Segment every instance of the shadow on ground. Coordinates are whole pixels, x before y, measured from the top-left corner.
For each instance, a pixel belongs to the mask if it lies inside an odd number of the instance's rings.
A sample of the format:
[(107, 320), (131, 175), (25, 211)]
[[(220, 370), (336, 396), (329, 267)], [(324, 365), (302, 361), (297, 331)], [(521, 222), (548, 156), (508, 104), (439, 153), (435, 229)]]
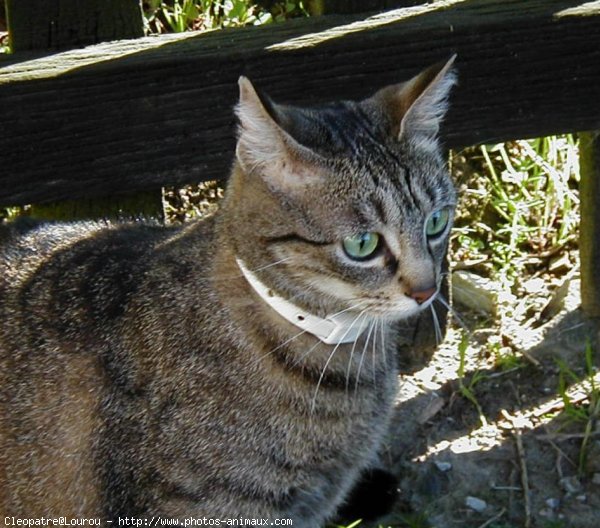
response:
[[(566, 418), (559, 388), (559, 357), (580, 380), (586, 375), (585, 349), (588, 342), (594, 347), (596, 368), (600, 363), (597, 323), (586, 319), (577, 306), (571, 303), (552, 320), (529, 336), (530, 345), (521, 351), (518, 367), (506, 370), (489, 367), (488, 341), (494, 332), (490, 329), (475, 332), (468, 351), (470, 370), (463, 382), (469, 384), (488, 424), (482, 424), (476, 406), (461, 394), (458, 376), (460, 331), (451, 328), (446, 340), (425, 369), (402, 377), (401, 390), (385, 457), (401, 479), (401, 498), (396, 514), (388, 520), (391, 526), (400, 518), (426, 517), (431, 526), (440, 528), (496, 526), (505, 528), (526, 526), (543, 527), (597, 528), (600, 524), (600, 429), (592, 429), (582, 463), (580, 457), (586, 422)], [(585, 408), (588, 392), (569, 377), (571, 400)], [(577, 290), (571, 297), (578, 298)]]

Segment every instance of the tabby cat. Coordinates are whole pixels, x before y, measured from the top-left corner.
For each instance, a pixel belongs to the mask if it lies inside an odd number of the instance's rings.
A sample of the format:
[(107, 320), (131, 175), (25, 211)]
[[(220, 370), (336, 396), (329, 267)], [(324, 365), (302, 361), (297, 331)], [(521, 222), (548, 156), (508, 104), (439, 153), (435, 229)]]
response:
[(405, 83), (387, 87), (361, 102), (344, 101), (313, 108), (284, 107), (257, 93), (248, 79), (240, 77), (239, 128), (236, 158), (222, 207), (213, 217), (179, 227), (91, 222), (66, 224), (18, 222), (2, 227), (0, 238), (0, 523), (14, 518), (99, 518), (117, 523), (119, 518), (176, 519), (182, 525), (199, 518), (291, 519), (295, 528), (316, 528), (353, 507), (346, 498), (360, 498), (384, 472), (378, 469), (377, 453), (390, 418), (397, 384), (394, 347), (397, 322), (429, 307), (437, 293), (456, 196), (436, 138), (454, 76), (451, 62), (429, 68)]

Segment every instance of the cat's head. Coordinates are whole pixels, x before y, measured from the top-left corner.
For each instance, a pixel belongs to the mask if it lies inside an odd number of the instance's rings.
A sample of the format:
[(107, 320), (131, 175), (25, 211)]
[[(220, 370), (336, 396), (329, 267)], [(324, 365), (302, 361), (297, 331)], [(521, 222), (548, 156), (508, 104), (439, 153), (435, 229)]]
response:
[(251, 269), (260, 269), (259, 277), (282, 296), (321, 315), (350, 308), (391, 319), (409, 317), (431, 302), (440, 285), (442, 265), (454, 212), (455, 194), (437, 138), (440, 123), (446, 111), (448, 94), (455, 80), (451, 60), (445, 64), (435, 65), (406, 82), (384, 88), (361, 102), (344, 101), (313, 108), (299, 108), (277, 104), (265, 96), (259, 96), (248, 79), (240, 78), (240, 99), (237, 109), (240, 124), (236, 155), (237, 160), (226, 204), (232, 219), (230, 233), (236, 254)]

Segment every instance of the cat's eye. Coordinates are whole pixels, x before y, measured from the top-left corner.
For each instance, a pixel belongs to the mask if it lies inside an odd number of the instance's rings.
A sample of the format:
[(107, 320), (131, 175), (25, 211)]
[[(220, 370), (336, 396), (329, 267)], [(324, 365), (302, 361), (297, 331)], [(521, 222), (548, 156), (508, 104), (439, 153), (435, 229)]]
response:
[(366, 232), (355, 236), (347, 237), (343, 240), (343, 246), (344, 250), (349, 257), (355, 260), (365, 260), (373, 257), (380, 245), (380, 237), (377, 233), (371, 232)]
[(448, 224), (450, 217), (450, 212), (449, 208), (443, 208), (436, 211), (430, 215), (427, 221), (425, 231), (427, 238), (434, 238), (438, 236), (444, 232)]

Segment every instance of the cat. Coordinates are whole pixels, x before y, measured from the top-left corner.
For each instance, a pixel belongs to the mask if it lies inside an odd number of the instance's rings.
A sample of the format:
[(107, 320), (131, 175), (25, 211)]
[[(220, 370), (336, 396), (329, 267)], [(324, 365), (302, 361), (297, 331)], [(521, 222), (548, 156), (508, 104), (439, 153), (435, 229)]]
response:
[[(394, 347), (397, 322), (430, 307), (438, 290), (456, 198), (437, 138), (455, 76), (452, 60), (429, 68), (405, 83), (389, 86), (360, 102), (344, 101), (307, 109), (281, 105), (258, 93), (248, 79), (240, 77), (239, 128), (235, 160), (221, 209), (210, 218), (175, 227), (135, 223), (86, 222), (68, 223), (11, 223), (0, 230), (0, 519), (49, 517), (118, 519), (173, 519), (182, 526), (191, 519), (290, 519), (296, 528), (315, 528), (346, 512), (361, 513), (347, 498), (360, 500), (364, 492), (388, 506), (396, 485), (379, 465), (378, 454), (392, 413), (398, 380)], [(385, 497), (378, 496), (376, 479), (383, 474)]]

